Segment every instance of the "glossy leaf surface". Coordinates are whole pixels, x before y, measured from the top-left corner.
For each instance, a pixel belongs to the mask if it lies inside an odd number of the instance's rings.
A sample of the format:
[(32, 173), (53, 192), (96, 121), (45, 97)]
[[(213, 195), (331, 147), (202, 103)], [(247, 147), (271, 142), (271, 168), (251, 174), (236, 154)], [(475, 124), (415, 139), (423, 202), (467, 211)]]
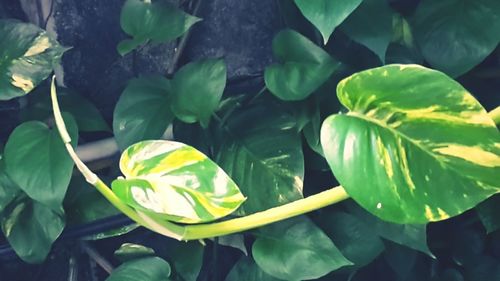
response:
[(393, 35), (393, 12), (387, 0), (364, 0), (361, 4), (344, 22), (339, 28), (348, 35), (351, 39), (364, 45), (374, 52), (384, 64), (386, 52)]
[(249, 257), (243, 256), (238, 260), (229, 273), (224, 281), (239, 281), (243, 280), (248, 281), (279, 281), (282, 279), (278, 279), (266, 273), (257, 265), (253, 259)]
[(174, 117), (170, 109), (171, 97), (171, 82), (163, 77), (157, 76), (155, 77), (144, 77), (131, 80), (123, 92), (114, 110), (113, 129), (117, 142), (121, 150), (125, 149), (129, 146), (139, 141), (154, 139), (159, 139), (164, 133)]
[(175, 221), (187, 223), (195, 223), (211, 221), (227, 215), (233, 212), (246, 200), (236, 185), (220, 167), (202, 153), (192, 147), (181, 143), (170, 141), (144, 141), (133, 145), (124, 151), (120, 160), (120, 169), (127, 179), (117, 179), (112, 183), (113, 192), (127, 204), (137, 209)]
[(248, 199), (239, 210), (239, 213), (244, 214), (252, 213), (280, 205), (302, 198), (304, 170), (304, 162), (300, 137), (295, 128), (295, 118), (288, 114), (279, 111), (279, 107), (268, 105), (261, 105), (247, 108), (243, 111), (236, 112), (224, 127), (218, 132), (217, 137), (218, 146), (216, 150), (216, 161), (234, 180), (240, 187)]
[(459, 84), (442, 73), (414, 65), (392, 65), (356, 73), (339, 83), (337, 93), (341, 103), (351, 111), (347, 115), (331, 115), (323, 124), (321, 136), (323, 149), (332, 171), (351, 197), (366, 209), (385, 220), (401, 223), (422, 223), (441, 220), (460, 214), (499, 191), (500, 153), (500, 135), (494, 123), (479, 102)]
[(253, 256), (257, 264), (267, 273), (277, 278), (288, 280), (306, 280), (320, 277), (334, 270), (352, 263), (345, 258), (325, 233), (305, 216), (290, 219), (262, 228), (252, 248)]
[(320, 32), (326, 45), (335, 28), (343, 22), (360, 4), (364, 0), (294, 0), (296, 4), (302, 13)]
[(426, 60), (435, 68), (455, 77), (465, 73), (484, 60), (497, 46), (500, 41), (500, 1), (494, 0), (477, 0), (473, 1), (455, 0), (443, 0), (439, 1), (425, 0), (419, 4), (412, 21), (416, 39)]
[(118, 52), (122, 55), (124, 55), (141, 45), (149, 41), (156, 43), (166, 42), (175, 39), (183, 34), (194, 24), (201, 19), (190, 15), (179, 9), (167, 1), (163, 0), (154, 1), (138, 0), (127, 0), (122, 9), (120, 20), (122, 29), (133, 38), (122, 41), (118, 46)]
[(169, 281), (169, 277), (171, 273), (171, 269), (169, 264), (164, 260), (158, 257), (146, 257), (144, 258), (136, 259), (124, 263), (114, 270), (110, 276), (105, 281)]
[(265, 73), (265, 80), (267, 88), (276, 96), (283, 100), (291, 101), (304, 99), (311, 94), (323, 84), (340, 64), (333, 59), (329, 54), (302, 35), (295, 31), (288, 29), (280, 32), (276, 35), (273, 41), (273, 52), (275, 56), (281, 63), (272, 65), (266, 68)]
[(172, 110), (177, 118), (187, 123), (193, 123), (199, 121), (203, 127), (207, 127), (212, 114), (217, 109), (226, 85), (227, 72), (225, 62), (221, 59), (206, 59), (187, 64), (178, 70), (175, 75), (172, 82), (174, 97), (172, 106)]
[(152, 248), (146, 247), (142, 245), (131, 243), (124, 243), (114, 252), (114, 256), (119, 260), (123, 262), (136, 259), (155, 255), (155, 251)]
[(52, 71), (54, 65), (59, 62), (65, 48), (62, 47), (43, 30), (33, 24), (23, 23), (12, 20), (0, 20), (0, 100), (7, 100), (27, 94), (32, 90), (41, 82), (47, 78)]
[[(31, 121), (22, 124), (15, 129), (10, 136), (5, 147), (5, 162), (7, 172), (15, 183), (31, 198), (44, 204), (56, 210), (60, 210), (73, 170), (73, 162), (68, 154), (57, 129), (53, 128), (49, 128), (46, 124), (38, 121)], [(75, 144), (78, 138), (78, 132), (76, 123), (70, 115), (65, 115), (65, 120), (68, 130)]]

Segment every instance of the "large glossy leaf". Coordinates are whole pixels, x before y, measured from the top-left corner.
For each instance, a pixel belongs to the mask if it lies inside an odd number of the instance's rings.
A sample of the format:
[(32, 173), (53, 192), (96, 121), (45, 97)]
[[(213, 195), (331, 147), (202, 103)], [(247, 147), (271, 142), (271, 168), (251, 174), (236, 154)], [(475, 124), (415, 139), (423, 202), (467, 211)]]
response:
[[(5, 162), (7, 172), (16, 184), (33, 199), (42, 203), (56, 210), (60, 209), (73, 171), (73, 162), (68, 154), (59, 134), (55, 128), (50, 128), (44, 123), (37, 121), (31, 121), (22, 124), (15, 129), (10, 136), (5, 147)], [(70, 135), (75, 142), (78, 138), (78, 132), (76, 123), (70, 115), (65, 115), (65, 121)]]
[(128, 34), (134, 38), (127, 39), (119, 43), (118, 50), (122, 56), (150, 40), (154, 43), (166, 42), (175, 39), (183, 34), (194, 24), (201, 20), (184, 12), (165, 0), (150, 1), (146, 0), (127, 0), (122, 8), (120, 20), (122, 29)]
[(113, 192), (127, 204), (139, 210), (174, 221), (188, 223), (195, 223), (211, 221), (227, 215), (233, 212), (246, 200), (236, 185), (220, 167), (202, 153), (192, 147), (181, 143), (170, 141), (144, 141), (133, 145), (124, 151), (120, 160), (120, 169), (127, 179), (118, 179), (112, 182)]
[(245, 108), (243, 111), (236, 112), (228, 121), (226, 125), (217, 134), (216, 162), (236, 181), (248, 199), (239, 210), (240, 214), (252, 213), (287, 203), (302, 198), (304, 170), (304, 163), (300, 136), (295, 129), (295, 118), (285, 112), (279, 107), (268, 104)]
[(170, 109), (171, 95), (171, 85), (170, 81), (160, 76), (154, 77), (144, 77), (131, 80), (121, 96), (114, 110), (113, 129), (117, 142), (121, 150), (125, 149), (129, 146), (139, 141), (153, 139), (159, 139), (164, 133), (174, 117)]
[(243, 256), (238, 260), (229, 273), (224, 281), (243, 281), (241, 280), (248, 281), (279, 281), (282, 279), (278, 279), (266, 273), (257, 265), (253, 259), (249, 257)]
[(393, 12), (387, 0), (364, 0), (361, 4), (344, 22), (340, 27), (350, 38), (364, 45), (374, 52), (380, 59), (383, 64), (385, 61), (385, 54), (393, 35)]
[(304, 16), (319, 30), (323, 38), (325, 44), (327, 43), (334, 29), (346, 19), (360, 4), (364, 0), (294, 0)]
[(62, 208), (55, 210), (31, 199), (24, 195), (20, 197), (9, 205), (4, 211), (0, 219), (2, 230), (9, 243), (19, 257), (25, 261), (31, 263), (40, 263), (45, 259), (50, 251), (52, 244), (61, 233), (64, 227), (64, 213)]
[(114, 270), (110, 276), (105, 281), (168, 281), (171, 273), (171, 269), (169, 264), (164, 260), (158, 257), (146, 257), (138, 259), (129, 261), (124, 263)]
[(347, 114), (330, 116), (323, 124), (321, 136), (323, 150), (331, 168), (336, 177), (353, 199), (366, 209), (383, 219), (400, 223), (421, 223), (442, 220), (461, 213), (499, 191), (500, 153), (500, 135), (494, 123), (479, 102), (459, 84), (442, 73), (415, 65), (392, 65), (361, 72), (345, 79), (338, 86), (337, 93), (341, 102), (351, 111)]
[(272, 65), (266, 68), (265, 73), (265, 82), (268, 89), (277, 97), (284, 100), (302, 100), (311, 94), (323, 84), (331, 75), (335, 69), (339, 67), (340, 63), (335, 61), (329, 54), (302, 35), (292, 30), (287, 29), (282, 31), (276, 35), (273, 41), (273, 53), (282, 63)]
[(62, 55), (66, 49), (62, 47), (43, 30), (33, 24), (23, 23), (12, 20), (0, 20), (0, 100), (7, 100), (27, 94), (32, 90), (51, 73), (54, 65), (59, 62)]
[(443, 0), (439, 1), (429, 0), (423, 0), (417, 8), (412, 22), (414, 27), (415, 37), (425, 59), (434, 67), (454, 77), (465, 73), (485, 59), (497, 46), (500, 41), (500, 1), (494, 0), (477, 0), (473, 1), (461, 0)]
[(176, 72), (172, 82), (173, 84), (174, 100), (172, 105), (172, 109), (176, 117), (187, 123), (193, 123), (199, 121), (203, 127), (207, 127), (212, 114), (217, 109), (226, 85), (227, 70), (223, 59), (206, 59), (199, 61), (190, 63), (184, 66)]
[(277, 278), (288, 280), (304, 280), (318, 278), (334, 270), (352, 263), (345, 258), (325, 233), (306, 217), (302, 216), (273, 224), (267, 227), (262, 228), (257, 234), (258, 238), (254, 243), (252, 249), (253, 256), (257, 264), (267, 273)]

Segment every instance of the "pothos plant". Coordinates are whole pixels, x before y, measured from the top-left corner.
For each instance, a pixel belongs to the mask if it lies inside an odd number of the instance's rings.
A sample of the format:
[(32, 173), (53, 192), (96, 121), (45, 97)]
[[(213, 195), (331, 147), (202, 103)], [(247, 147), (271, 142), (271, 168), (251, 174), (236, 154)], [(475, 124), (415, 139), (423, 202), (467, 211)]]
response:
[[(224, 59), (210, 58), (186, 64), (169, 77), (156, 76), (140, 77), (129, 82), (115, 109), (113, 123), (114, 136), (123, 152), (119, 164), (122, 174), (109, 185), (86, 166), (74, 151), (79, 126), (87, 124), (76, 114), (60, 113), (54, 78), (51, 85), (52, 109), (60, 137), (44, 123), (37, 121), (24, 123), (14, 130), (6, 144), (0, 175), (2, 189), (7, 190), (2, 197), (2, 230), (11, 244), (24, 259), (34, 262), (44, 258), (64, 227), (62, 204), (70, 180), (74, 162), (87, 181), (120, 211), (145, 228), (180, 241), (203, 240), (248, 231), (251, 238), (238, 244), (244, 251), (251, 245), (251, 254), (240, 259), (225, 278), (229, 280), (305, 280), (346, 275), (348, 280), (364, 280), (362, 268), (371, 262), (386, 248), (387, 256), (401, 254), (395, 245), (382, 242), (383, 238), (433, 256), (425, 242), (425, 223), (449, 219), (473, 208), (500, 191), (500, 136), (496, 124), (500, 123), (499, 108), (488, 113), (470, 92), (453, 79), (470, 71), (498, 47), (500, 3), (486, 0), (463, 3), (457, 0), (422, 1), (408, 18), (381, 0), (337, 1), (295, 1), (280, 1), (287, 28), (275, 35), (272, 48), (278, 62), (267, 67), (263, 75), (265, 87), (254, 95), (224, 94), (227, 77)], [(65, 49), (39, 29), (27, 24), (4, 21), (1, 35), (22, 34), (24, 40), (6, 36), (9, 46), (24, 46), (12, 50), (0, 44), (0, 50), (8, 55), (1, 66), (7, 69), (1, 81), (2, 99), (25, 95), (48, 76)], [(122, 10), (121, 23), (123, 30), (132, 37), (118, 44), (118, 52), (124, 56), (144, 44), (170, 41), (182, 35), (201, 20), (164, 1), (127, 0)], [(112, 274), (109, 279), (165, 280), (171, 273), (170, 264), (140, 247), (140, 258), (127, 261)], [(367, 69), (351, 62), (352, 53), (335, 46), (344, 41), (353, 42), (381, 66)], [(43, 229), (41, 249), (33, 248), (21, 231), (26, 229), (18, 217), (29, 217), (29, 228)], [(307, 183), (316, 181), (304, 172), (310, 168), (335, 176), (326, 182), (337, 187), (311, 187)], [(495, 205), (483, 207), (481, 218), (492, 232), (495, 228)], [(196, 280), (196, 275), (171, 258), (179, 279)], [(437, 70), (414, 64), (386, 64), (389, 54), (398, 63), (417, 57)], [(401, 280), (408, 276), (403, 266), (386, 257)], [(158, 140), (173, 122), (176, 141)], [(324, 208), (351, 198), (357, 203)], [(123, 245), (118, 254), (137, 247)], [(459, 9), (463, 18), (457, 19), (455, 9)], [(440, 273), (428, 273), (430, 281)], [(456, 48), (440, 47), (451, 42)], [(57, 223), (42, 227), (47, 220)]]

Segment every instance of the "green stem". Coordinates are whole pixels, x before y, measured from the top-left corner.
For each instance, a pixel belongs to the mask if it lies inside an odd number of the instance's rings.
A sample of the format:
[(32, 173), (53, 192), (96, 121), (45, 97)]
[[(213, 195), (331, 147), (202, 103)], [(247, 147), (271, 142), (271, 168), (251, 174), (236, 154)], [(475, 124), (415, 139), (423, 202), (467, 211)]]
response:
[(500, 124), (500, 106), (498, 106), (498, 107), (489, 112), (488, 113), (488, 114), (493, 120), (498, 127)]

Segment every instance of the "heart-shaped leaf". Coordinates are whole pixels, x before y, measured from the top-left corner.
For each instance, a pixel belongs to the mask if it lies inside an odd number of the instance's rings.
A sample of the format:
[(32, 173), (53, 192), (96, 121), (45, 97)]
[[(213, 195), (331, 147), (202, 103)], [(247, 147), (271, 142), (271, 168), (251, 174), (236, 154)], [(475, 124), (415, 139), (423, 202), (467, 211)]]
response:
[[(22, 124), (15, 129), (10, 136), (5, 147), (5, 159), (6, 171), (12, 179), (29, 197), (46, 205), (56, 210), (60, 210), (73, 170), (73, 162), (68, 154), (59, 134), (55, 128), (50, 128), (44, 123), (37, 121), (31, 121)], [(65, 114), (65, 121), (72, 140), (78, 140), (78, 132), (76, 123), (71, 116)]]
[(412, 20), (412, 24), (416, 39), (426, 60), (434, 67), (454, 77), (464, 74), (485, 59), (498, 45), (500, 41), (500, 1), (494, 0), (477, 0), (473, 1), (455, 0), (423, 0), (419, 5)]
[(164, 260), (158, 257), (146, 257), (142, 258), (133, 260), (124, 263), (114, 270), (110, 276), (105, 281), (168, 281), (171, 273), (171, 269), (169, 264)]
[(202, 153), (192, 147), (181, 143), (170, 141), (144, 141), (133, 145), (123, 152), (120, 162), (120, 169), (127, 179), (118, 179), (112, 182), (113, 192), (126, 203), (134, 208), (155, 216), (163, 217), (169, 220), (186, 223), (195, 223), (211, 221), (227, 215), (233, 212), (246, 200), (235, 184), (220, 167)]
[(127, 0), (122, 8), (120, 20), (122, 29), (128, 34), (134, 38), (127, 39), (119, 43), (118, 47), (118, 51), (121, 55), (125, 55), (134, 49), (150, 40), (154, 43), (166, 42), (174, 39), (185, 33), (192, 25), (201, 20), (184, 12), (165, 0), (152, 1), (142, 0)]
[(153, 139), (159, 139), (164, 133), (174, 117), (170, 109), (171, 93), (171, 85), (170, 81), (162, 77), (159, 76), (155, 77), (144, 77), (131, 80), (121, 96), (114, 111), (113, 126), (113, 130), (120, 149), (124, 150), (129, 146), (139, 141)]
[(277, 278), (288, 280), (307, 280), (321, 277), (334, 270), (352, 263), (345, 258), (325, 233), (306, 217), (302, 216), (277, 223), (265, 227), (260, 230), (260, 237), (254, 243), (252, 248), (253, 256), (257, 264), (267, 273)]
[(333, 59), (329, 54), (302, 35), (290, 29), (279, 32), (273, 40), (273, 54), (283, 63), (279, 64), (274, 64), (266, 68), (265, 73), (265, 82), (268, 89), (279, 98), (287, 101), (305, 99), (323, 84), (340, 64)]
[(360, 4), (364, 0), (294, 0), (296, 4), (302, 13), (320, 32), (326, 45), (335, 28), (343, 22)]
[(400, 223), (421, 223), (442, 220), (461, 213), (500, 191), (500, 135), (493, 121), (478, 101), (459, 84), (442, 73), (415, 65), (392, 65), (361, 72), (345, 79), (338, 84), (337, 94), (342, 104), (350, 110), (348, 114), (330, 116), (322, 125), (321, 142), (328, 162), (334, 174), (350, 196), (366, 209), (383, 219)]
[(174, 97), (172, 106), (172, 110), (177, 118), (187, 123), (193, 123), (199, 121), (202, 126), (206, 128), (213, 113), (217, 109), (226, 85), (227, 72), (224, 60), (220, 59), (206, 59), (187, 64), (178, 70), (175, 75), (172, 82)]
[(12, 20), (0, 20), (0, 100), (7, 100), (27, 94), (51, 74), (54, 64), (59, 62), (63, 54), (66, 49), (62, 47), (43, 30), (33, 24), (23, 23)]

